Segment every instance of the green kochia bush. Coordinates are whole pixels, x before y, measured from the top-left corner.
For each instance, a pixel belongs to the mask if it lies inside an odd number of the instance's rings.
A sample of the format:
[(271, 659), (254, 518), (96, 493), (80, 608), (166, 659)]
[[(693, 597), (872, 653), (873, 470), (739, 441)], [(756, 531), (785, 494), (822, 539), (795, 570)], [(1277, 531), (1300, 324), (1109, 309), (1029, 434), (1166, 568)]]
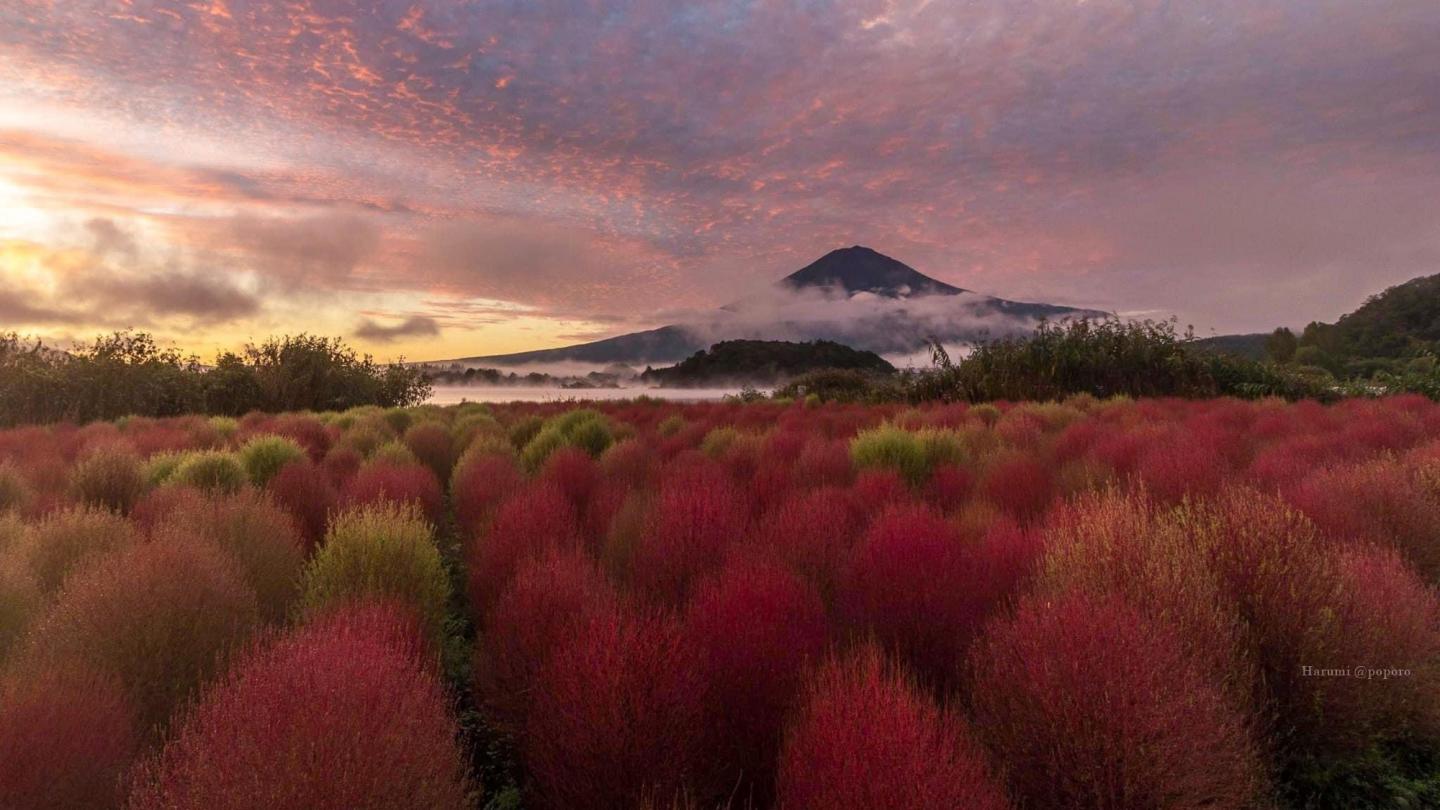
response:
[(243, 467), (233, 454), (215, 451), (192, 453), (183, 459), (168, 478), (166, 482), (189, 485), (211, 492), (235, 492), (246, 484), (247, 476)]
[(147, 484), (152, 487), (157, 487), (168, 482), (176, 470), (191, 454), (186, 452), (163, 452), (152, 455), (147, 459), (143, 468), (143, 473)]
[(577, 447), (595, 458), (613, 443), (613, 435), (609, 421), (602, 415), (590, 409), (580, 409), (567, 412), (549, 421), (526, 443), (522, 452), (522, 458), (528, 467), (536, 470), (554, 451), (564, 447)]
[(106, 445), (96, 449), (79, 461), (71, 471), (69, 484), (72, 495), (80, 502), (105, 507), (121, 513), (128, 513), (148, 487), (141, 462), (134, 452), (122, 446)]
[(293, 520), (270, 500), (251, 490), (233, 495), (219, 496), (192, 503), (183, 503), (152, 531), (156, 539), (174, 535), (203, 537), (213, 542), (231, 558), (243, 580), (254, 590), (262, 617), (270, 621), (279, 621), (285, 617), (299, 593), (299, 579), (304, 560), (303, 545)]
[(35, 583), (44, 594), (52, 594), (59, 589), (69, 575), (89, 559), (134, 544), (137, 534), (130, 521), (106, 509), (91, 507), (79, 507), (49, 515), (33, 527), (18, 541), (16, 552), (28, 568)]
[(74, 663), (115, 675), (135, 704), (141, 729), (160, 731), (178, 706), (183, 705), (201, 684), (223, 668), (224, 657), (256, 627), (259, 617), (253, 592), (243, 583), (231, 560), (212, 543), (198, 538), (172, 536), (122, 548), (87, 564), (67, 581), (56, 602), (30, 625), (12, 663), (21, 672), (33, 674)]
[(24, 477), (14, 466), (7, 462), (0, 465), (0, 513), (23, 510), (30, 502), (33, 496), (31, 490)]
[(292, 440), (284, 437), (272, 435), (261, 435), (250, 440), (238, 451), (238, 458), (251, 482), (258, 487), (263, 487), (287, 464), (306, 457), (305, 450)]
[(412, 607), (422, 619), (429, 637), (437, 643), (443, 638), (445, 617), (451, 589), (430, 524), (414, 509), (387, 500), (339, 514), (334, 518), (322, 546), (305, 569), (303, 605), (310, 612), (360, 598), (396, 599)]
[(910, 431), (890, 424), (860, 432), (851, 442), (851, 457), (856, 467), (861, 469), (876, 468), (894, 469), (913, 485), (922, 483), (937, 464), (963, 461), (966, 454), (958, 435), (951, 431), (935, 430)]

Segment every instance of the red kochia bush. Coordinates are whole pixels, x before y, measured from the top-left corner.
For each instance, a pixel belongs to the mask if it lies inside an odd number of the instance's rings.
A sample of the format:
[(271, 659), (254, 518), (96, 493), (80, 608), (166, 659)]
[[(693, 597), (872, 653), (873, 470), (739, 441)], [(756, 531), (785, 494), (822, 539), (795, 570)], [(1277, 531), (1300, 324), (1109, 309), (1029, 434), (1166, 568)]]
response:
[(1400, 463), (1386, 460), (1367, 463), (1359, 466), (1320, 470), (1307, 477), (1287, 493), (1287, 499), (1309, 516), (1325, 534), (1340, 542), (1374, 542), (1392, 546), (1402, 553), (1431, 583), (1440, 584), (1440, 497), (1440, 493), (1431, 493)]
[(768, 806), (783, 719), (791, 705), (808, 662), (820, 659), (829, 638), (824, 605), (814, 588), (777, 563), (741, 555), (732, 558), (715, 578), (699, 586), (686, 614), (686, 636), (699, 646), (701, 672), (709, 687), (710, 731), (712, 735), (716, 785), (734, 796), (752, 800), (759, 806)]
[(888, 667), (878, 649), (867, 644), (846, 660), (830, 663), (818, 671), (803, 696), (803, 704), (787, 734), (779, 761), (778, 804), (788, 810), (883, 810), (900, 806), (920, 810), (1001, 810), (1009, 806), (1003, 792), (991, 778), (981, 749), (972, 742), (968, 728), (958, 716), (937, 706), (901, 674)]
[(1014, 617), (996, 622), (973, 648), (974, 685), (970, 691), (977, 727), (1006, 769), (1015, 794), (1026, 806), (1080, 808), (1242, 808), (1254, 806), (1263, 794), (1263, 773), (1245, 722), (1201, 669), (1183, 654), (1180, 642), (1166, 625), (1150, 622), (1120, 599), (1070, 594), (1048, 602), (1035, 597), (1022, 603)]
[(432, 524), (439, 525), (444, 517), (444, 497), (439, 483), (434, 474), (423, 466), (382, 461), (373, 461), (362, 467), (344, 487), (342, 499), (347, 506), (366, 505), (385, 501), (418, 507)]
[(939, 510), (948, 512), (962, 507), (974, 488), (974, 475), (966, 468), (957, 464), (942, 464), (934, 468), (923, 489), (923, 495), (930, 504)]
[(1328, 699), (1326, 721), (1339, 731), (1361, 741), (1411, 737), (1433, 741), (1440, 740), (1440, 691), (1433, 687), (1440, 679), (1440, 596), (1417, 577), (1395, 550), (1379, 546), (1360, 546), (1339, 551), (1337, 561), (1342, 596), (1337, 633), (1343, 641), (1343, 660), (1384, 662), (1375, 667), (1408, 671), (1407, 675), (1389, 680), (1379, 675), (1368, 679), (1354, 678), (1323, 679), (1340, 693)]
[(855, 475), (847, 441), (835, 440), (813, 439), (802, 449), (793, 466), (793, 478), (797, 486), (844, 486), (850, 484)]
[(983, 488), (986, 497), (1007, 513), (1018, 519), (1031, 519), (1040, 516), (1049, 505), (1054, 493), (1054, 482), (1052, 472), (1037, 459), (1029, 455), (1013, 454), (999, 458), (992, 462), (984, 477)]
[(204, 492), (196, 487), (184, 484), (165, 484), (153, 489), (140, 499), (132, 512), (130, 517), (142, 531), (148, 532), (179, 509), (205, 503), (206, 496)]
[(1186, 496), (1209, 496), (1219, 491), (1230, 471), (1214, 441), (1181, 430), (1155, 439), (1154, 443), (1140, 453), (1135, 466), (1135, 476), (1156, 499), (1165, 503), (1176, 503)]
[(888, 508), (911, 501), (911, 490), (896, 471), (887, 469), (873, 469), (861, 472), (855, 479), (849, 490), (852, 509), (862, 523), (867, 522), (877, 514)]
[(591, 496), (600, 479), (599, 467), (593, 458), (581, 448), (566, 447), (554, 451), (546, 460), (539, 474), (540, 479), (553, 483), (571, 502), (577, 514), (585, 514)]
[(542, 557), (552, 552), (581, 548), (582, 542), (575, 509), (559, 488), (549, 482), (535, 481), (501, 504), (488, 530), (468, 541), (466, 548), (467, 587), (477, 622), (492, 605), (509, 583), (523, 561)]
[(297, 461), (286, 465), (271, 479), (266, 488), (272, 499), (294, 519), (304, 540), (307, 553), (315, 548), (324, 537), (330, 515), (338, 503), (338, 494), (329, 476), (319, 466), (303, 461)]
[(343, 446), (337, 446), (331, 448), (322, 461), (321, 465), (337, 488), (343, 487), (359, 470), (364, 463), (364, 456), (352, 448)]
[(586, 807), (634, 807), (645, 797), (653, 797), (663, 806), (690, 790), (687, 783), (702, 763), (704, 684), (698, 679), (695, 646), (686, 640), (677, 620), (657, 613), (610, 610), (589, 619), (577, 630), (571, 643), (555, 650), (534, 681), (531, 712), (520, 747), (533, 782), (535, 806), (559, 808)]
[(472, 452), (465, 455), (453, 472), (451, 482), (451, 494), (457, 520), (465, 536), (473, 536), (480, 531), (497, 506), (523, 485), (524, 478), (513, 456), (476, 454)]
[(836, 487), (826, 487), (805, 491), (793, 492), (762, 518), (752, 536), (759, 548), (781, 560), (812, 583), (827, 597), (833, 592), (835, 580), (857, 534), (858, 523), (846, 490)]
[(747, 527), (748, 507), (735, 484), (719, 465), (712, 462), (676, 462), (660, 489), (634, 550), (631, 571), (634, 582), (647, 594), (680, 605), (695, 578), (717, 567), (726, 548), (742, 538)]
[(417, 624), (400, 609), (371, 604), (349, 607), (248, 652), (184, 719), (174, 739), (141, 772), (129, 805), (136, 810), (236, 810), (267, 807), (347, 810), (351, 808), (461, 808), (470, 806), (466, 759), (456, 742), (458, 727), (449, 714), (445, 689), (422, 656)]
[(522, 563), (512, 583), (503, 593), (484, 623), (475, 663), (475, 686), (479, 698), (488, 708), (497, 725), (514, 732), (523, 731), (536, 676), (553, 651), (571, 643), (575, 631), (596, 616), (615, 610), (618, 596), (594, 563), (581, 552), (570, 550)]
[(63, 810), (67, 808), (117, 808), (123, 798), (123, 774), (137, 748), (133, 712), (124, 692), (114, 680), (83, 668), (64, 666), (14, 674), (0, 682), (0, 799), (7, 810)]
[(837, 611), (857, 630), (873, 632), (881, 643), (894, 649), (929, 682), (943, 684), (953, 682), (966, 649), (982, 622), (1016, 581), (1018, 569), (1007, 571), (997, 563), (993, 568), (987, 550), (1009, 556), (1015, 543), (999, 536), (993, 547), (963, 540), (951, 526), (933, 512), (917, 507), (901, 507), (877, 517), (853, 552), (836, 595)]

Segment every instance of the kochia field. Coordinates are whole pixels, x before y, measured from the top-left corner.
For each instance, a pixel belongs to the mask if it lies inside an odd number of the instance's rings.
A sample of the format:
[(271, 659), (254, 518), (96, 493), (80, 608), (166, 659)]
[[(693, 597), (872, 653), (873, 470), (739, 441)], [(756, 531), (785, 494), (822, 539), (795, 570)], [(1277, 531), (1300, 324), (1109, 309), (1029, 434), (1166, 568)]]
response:
[(61, 425), (0, 431), (0, 804), (7, 808), (887, 808), (1440, 807), (1440, 406), (1416, 397), (1338, 403), (1073, 399), (1057, 403), (904, 406), (630, 402), (485, 405)]

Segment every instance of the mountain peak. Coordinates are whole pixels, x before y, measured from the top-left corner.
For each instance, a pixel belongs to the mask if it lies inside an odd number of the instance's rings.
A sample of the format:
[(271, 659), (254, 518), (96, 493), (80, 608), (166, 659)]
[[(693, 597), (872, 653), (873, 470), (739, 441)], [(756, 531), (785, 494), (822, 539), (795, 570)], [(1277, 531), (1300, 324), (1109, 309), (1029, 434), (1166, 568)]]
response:
[(914, 295), (945, 294), (958, 294), (966, 291), (922, 274), (904, 263), (862, 245), (833, 250), (810, 264), (781, 280), (780, 284), (794, 289), (815, 288), (841, 288), (848, 296), (860, 292), (867, 292), (885, 297), (898, 298)]

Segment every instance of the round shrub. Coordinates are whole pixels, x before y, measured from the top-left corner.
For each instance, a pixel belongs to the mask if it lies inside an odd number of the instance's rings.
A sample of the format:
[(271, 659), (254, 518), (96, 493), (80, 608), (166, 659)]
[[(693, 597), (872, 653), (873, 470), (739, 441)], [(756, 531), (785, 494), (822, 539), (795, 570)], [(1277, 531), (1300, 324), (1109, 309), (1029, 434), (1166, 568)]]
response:
[(524, 477), (513, 456), (478, 452), (472, 448), (458, 462), (451, 479), (451, 496), (457, 520), (464, 536), (473, 537), (480, 531), (498, 505), (524, 484)]
[(518, 419), (509, 425), (506, 431), (507, 437), (515, 448), (522, 449), (544, 428), (545, 424), (544, 420), (538, 416), (531, 415)]
[(658, 614), (613, 610), (590, 617), (568, 643), (554, 650), (537, 675), (527, 724), (520, 747), (534, 785), (535, 806), (551, 808), (635, 806), (642, 798), (652, 797), (665, 802), (690, 791), (687, 778), (702, 764), (704, 687), (697, 674), (694, 647), (685, 638), (677, 620)]
[(1022, 569), (1002, 570), (990, 553), (1009, 552), (1011, 547), (964, 541), (944, 519), (923, 508), (901, 506), (877, 516), (855, 548), (838, 587), (835, 601), (838, 614), (854, 628), (874, 634), (883, 645), (893, 650), (931, 685), (950, 685), (958, 673), (967, 649), (984, 620), (1017, 588)]
[(27, 567), (16, 553), (8, 553), (0, 548), (0, 666), (4, 662), (9, 651), (19, 639), (32, 616), (42, 603), (42, 595)]
[(388, 501), (341, 512), (334, 517), (324, 543), (308, 564), (303, 575), (303, 604), (311, 613), (356, 599), (393, 599), (413, 608), (422, 619), (428, 638), (437, 642), (443, 637), (446, 608), (450, 595), (450, 584), (433, 537), (433, 529), (415, 509)]
[(143, 467), (142, 473), (148, 486), (157, 487), (169, 482), (175, 471), (192, 453), (186, 451), (170, 451), (153, 454), (147, 458)]
[(138, 748), (132, 708), (124, 692), (114, 679), (77, 666), (61, 666), (35, 672), (15, 673), (0, 679), (0, 796), (9, 810), (59, 810), (63, 808), (118, 808), (123, 800), (123, 776)]
[(327, 454), (322, 462), (322, 467), (330, 477), (336, 487), (343, 487), (359, 470), (364, 462), (364, 457), (352, 448), (335, 446)]
[(1016, 519), (1027, 520), (1039, 517), (1050, 504), (1054, 494), (1054, 477), (1050, 469), (1033, 456), (1019, 453), (1012, 453), (993, 460), (985, 474), (982, 483), (984, 493), (989, 500)]
[(1287, 500), (1303, 511), (1329, 537), (1342, 542), (1370, 542), (1392, 546), (1401, 552), (1431, 584), (1440, 585), (1440, 492), (1430, 492), (1402, 465), (1392, 460), (1383, 460), (1360, 465), (1323, 469), (1309, 475), (1286, 493)]
[(430, 808), (441, 810), (473, 807), (478, 789), (466, 776), (467, 756), (457, 743), (458, 726), (450, 715), (444, 686), (426, 665), (405, 612), (381, 605), (358, 605), (320, 619), (272, 642), (252, 648), (184, 719), (173, 739), (141, 770), (129, 806), (135, 809), (221, 810), (270, 807), (320, 810)]
[(553, 652), (571, 643), (575, 633), (596, 615), (615, 610), (617, 594), (591, 560), (578, 551), (556, 553), (521, 563), (513, 580), (484, 620), (474, 667), (475, 692), (497, 725), (515, 734), (524, 730), (536, 677)]
[(326, 472), (317, 465), (304, 461), (298, 461), (285, 465), (269, 482), (265, 491), (295, 521), (304, 542), (307, 556), (319, 544), (326, 531), (330, 514), (337, 507), (339, 495)]
[(153, 531), (156, 539), (172, 535), (201, 537), (213, 542), (234, 560), (243, 579), (254, 590), (261, 615), (266, 621), (279, 621), (287, 615), (299, 594), (299, 578), (304, 562), (303, 545), (291, 518), (265, 497), (255, 492), (244, 492), (180, 506)]
[(0, 513), (13, 512), (23, 512), (28, 508), (33, 498), (33, 493), (29, 484), (21, 473), (10, 462), (0, 463)]
[(547, 426), (526, 443), (521, 451), (521, 459), (529, 470), (536, 470), (541, 466), (551, 453), (566, 446), (566, 438), (560, 430), (552, 426)]
[(1245, 808), (1256, 806), (1265, 794), (1265, 778), (1245, 717), (1235, 710), (1202, 668), (1184, 654), (1183, 646), (1165, 624), (1150, 622), (1119, 598), (1096, 599), (1077, 594), (1050, 600), (1026, 599), (1013, 616), (994, 623), (973, 650), (974, 684), (970, 691), (977, 727), (1006, 769), (1014, 794), (1025, 806), (1092, 808), (1150, 807)]
[(477, 619), (494, 604), (523, 561), (542, 557), (556, 551), (580, 549), (582, 541), (576, 513), (570, 501), (555, 484), (536, 480), (501, 504), (490, 526), (466, 545), (467, 590)]
[(831, 662), (818, 671), (804, 690), (800, 707), (787, 733), (778, 766), (778, 805), (789, 810), (828, 810), (833, 807), (872, 810), (902, 806), (919, 810), (1002, 810), (1009, 806), (1004, 794), (991, 778), (982, 752), (959, 717), (937, 706), (901, 674), (887, 665), (877, 647), (866, 645), (844, 660)]
[(591, 456), (579, 448), (563, 448), (550, 455), (538, 475), (538, 479), (554, 483), (570, 501), (577, 513), (584, 513), (592, 493), (600, 479), (599, 466)]
[(1155, 506), (1144, 494), (1115, 491), (1085, 497), (1052, 512), (1045, 525), (1045, 553), (1036, 585), (1037, 592), (1051, 598), (1078, 591), (1096, 598), (1117, 594), (1152, 621), (1169, 625), (1191, 659), (1205, 668), (1211, 681), (1221, 686), (1241, 710), (1257, 715), (1258, 673), (1248, 644), (1250, 633), (1246, 621), (1210, 563), (1208, 552), (1187, 532), (1156, 529)]
[(215, 451), (206, 451), (188, 454), (178, 465), (166, 482), (193, 486), (208, 492), (234, 492), (245, 486), (247, 479), (245, 470), (233, 454)]
[(524, 443), (521, 455), (526, 466), (533, 470), (539, 468), (553, 451), (563, 447), (575, 447), (596, 458), (613, 443), (613, 433), (607, 419), (597, 412), (589, 409), (577, 409), (565, 413), (550, 420), (534, 436)]
[(761, 518), (753, 535), (755, 544), (784, 562), (815, 586), (827, 598), (834, 593), (835, 582), (855, 540), (859, 525), (847, 492), (839, 487), (832, 486), (791, 493)]
[(925, 448), (918, 433), (888, 424), (886, 424), (857, 434), (850, 444), (850, 453), (855, 467), (860, 470), (875, 469), (892, 469), (913, 485), (922, 482), (928, 473)]
[(84, 664), (115, 675), (135, 705), (141, 730), (161, 729), (175, 707), (183, 703), (199, 685), (220, 669), (226, 653), (247, 637), (260, 621), (253, 593), (242, 582), (231, 560), (210, 542), (172, 539), (130, 545), (105, 555), (77, 572), (67, 583), (55, 604), (31, 624), (15, 660), (26, 671), (71, 663)]
[(258, 487), (264, 487), (282, 468), (291, 463), (307, 457), (306, 451), (298, 444), (290, 439), (275, 435), (262, 435), (251, 439), (240, 448), (237, 455), (251, 483)]
[(343, 488), (342, 501), (349, 507), (362, 506), (388, 502), (416, 508), (433, 524), (438, 524), (444, 519), (444, 496), (434, 474), (419, 464), (398, 464), (376, 459), (365, 464)]
[(403, 434), (403, 442), (417, 460), (430, 469), (442, 484), (449, 481), (456, 459), (450, 431), (443, 423), (436, 421), (427, 421), (412, 426)]
[(135, 453), (122, 445), (111, 444), (102, 446), (90, 452), (72, 468), (69, 481), (69, 493), (78, 502), (107, 508), (122, 514), (129, 513), (147, 487), (142, 465)]
[(885, 469), (864, 470), (856, 476), (849, 489), (852, 508), (862, 525), (884, 510), (913, 502), (911, 492), (897, 471)]
[(171, 484), (165, 484), (152, 489), (143, 496), (132, 511), (130, 517), (138, 529), (143, 533), (149, 533), (167, 517), (182, 506), (204, 502), (206, 494), (194, 486)]
[(714, 785), (756, 806), (770, 806), (773, 791), (774, 763), (778, 753), (784, 717), (792, 705), (807, 665), (822, 658), (829, 637), (824, 605), (814, 588), (777, 563), (735, 556), (713, 579), (699, 586), (684, 618), (686, 637), (698, 645), (701, 674), (710, 689), (705, 703), (710, 710), (708, 726)]
[(384, 443), (368, 454), (367, 461), (385, 463), (400, 466), (418, 466), (422, 463), (404, 443), (397, 439)]
[(76, 507), (51, 514), (32, 526), (20, 542), (17, 551), (26, 562), (38, 587), (47, 595), (58, 590), (70, 574), (78, 569), (84, 561), (133, 544), (138, 537), (130, 521), (107, 509), (88, 507)]
[(1207, 437), (1180, 430), (1158, 438), (1156, 442), (1141, 452), (1136, 461), (1134, 474), (1150, 494), (1165, 503), (1177, 503), (1186, 497), (1208, 497), (1219, 491), (1230, 473), (1226, 460)]
[(711, 461), (673, 470), (662, 484), (633, 551), (631, 566), (631, 578), (646, 593), (677, 605), (682, 604), (690, 586), (696, 578), (717, 568), (726, 549), (743, 538), (749, 521), (747, 505), (739, 489), (721, 467)]

